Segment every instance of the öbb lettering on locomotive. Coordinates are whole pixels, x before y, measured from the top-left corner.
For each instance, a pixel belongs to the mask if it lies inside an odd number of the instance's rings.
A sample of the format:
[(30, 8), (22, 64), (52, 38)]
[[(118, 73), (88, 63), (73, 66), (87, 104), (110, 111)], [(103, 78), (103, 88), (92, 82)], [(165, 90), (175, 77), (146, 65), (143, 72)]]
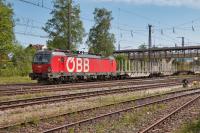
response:
[(90, 62), (88, 58), (80, 58), (68, 57), (66, 63), (66, 67), (68, 72), (89, 72), (90, 68), (89, 63)]

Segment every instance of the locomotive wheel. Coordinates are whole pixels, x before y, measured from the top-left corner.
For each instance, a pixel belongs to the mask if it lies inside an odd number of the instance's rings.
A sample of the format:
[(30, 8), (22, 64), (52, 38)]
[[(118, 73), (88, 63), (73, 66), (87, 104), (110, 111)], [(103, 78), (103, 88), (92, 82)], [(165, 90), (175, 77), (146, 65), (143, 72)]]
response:
[(47, 85), (51, 83), (47, 80), (38, 79), (37, 82), (37, 83), (43, 85)]
[(61, 84), (61, 80), (59, 79), (53, 79), (53, 84)]
[(38, 84), (42, 84), (42, 80), (39, 80), (38, 78), (37, 82)]

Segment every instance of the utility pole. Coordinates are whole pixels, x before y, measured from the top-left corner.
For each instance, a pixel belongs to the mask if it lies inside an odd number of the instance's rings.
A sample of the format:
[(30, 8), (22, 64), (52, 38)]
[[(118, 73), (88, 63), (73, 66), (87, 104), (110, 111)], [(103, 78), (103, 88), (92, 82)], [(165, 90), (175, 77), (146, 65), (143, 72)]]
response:
[(186, 46), (185, 45), (185, 37), (178, 37), (176, 38), (181, 38), (182, 42), (182, 47)]
[(149, 29), (149, 40), (148, 42), (149, 46), (149, 50), (152, 46), (152, 34), (151, 36), (152, 32), (152, 25), (148, 25)]
[[(185, 45), (185, 37), (178, 37), (176, 38), (181, 38), (182, 42), (182, 47), (186, 46)], [(184, 70), (184, 58), (182, 58), (181, 60), (182, 64), (182, 68), (180, 69)], [(182, 54), (183, 52), (184, 56), (185, 58), (185, 51), (183, 49)]]
[(42, 7), (44, 7), (44, 1), (42, 0)]
[(149, 34), (148, 43), (149, 47), (148, 45), (148, 51), (149, 65), (149, 71), (151, 71), (151, 55), (152, 41), (152, 25), (149, 24), (148, 26), (149, 30)]
[(118, 49), (119, 51), (121, 46), (120, 45), (120, 41), (118, 45)]
[(118, 43), (118, 50), (121, 50), (121, 44), (120, 46), (121, 41), (121, 39)]
[(182, 38), (182, 47), (184, 47), (185, 43), (185, 38), (184, 37), (180, 37)]
[(71, 16), (72, 4), (72, 0), (68, 0), (68, 38), (67, 49), (70, 50), (71, 48)]

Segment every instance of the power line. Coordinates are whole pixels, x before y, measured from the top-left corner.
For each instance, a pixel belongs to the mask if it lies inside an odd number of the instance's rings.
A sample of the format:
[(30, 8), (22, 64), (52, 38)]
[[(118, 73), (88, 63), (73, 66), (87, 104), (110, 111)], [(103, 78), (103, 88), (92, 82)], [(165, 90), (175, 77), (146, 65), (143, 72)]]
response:
[[(26, 0), (19, 0), (19, 1), (29, 4), (42, 8), (44, 8), (52, 11), (53, 9), (49, 7), (44, 6), (43, 4), (31, 2)], [(123, 9), (119, 9), (122, 10), (122, 11), (127, 13), (134, 14), (136, 16), (149, 20), (154, 21), (154, 20), (145, 16), (137, 14), (138, 13), (134, 13)]]
[(42, 38), (48, 38), (48, 36), (40, 35), (33, 34), (29, 33), (17, 32), (16, 30), (15, 34), (17, 34), (27, 36), (37, 37)]
[[(17, 34), (28, 36), (36, 37), (43, 38), (48, 38), (48, 36), (38, 35), (33, 34), (24, 32), (23, 33), (21, 32), (14, 32)], [(21, 26), (30, 27), (31, 28), (42, 29), (42, 27), (38, 26), (36, 26), (30, 25), (26, 23), (27, 24), (20, 23), (16, 23), (16, 25)], [(129, 33), (131, 36), (131, 33), (137, 34), (140, 32), (134, 32), (136, 31), (133, 32), (132, 30), (128, 29), (120, 28), (120, 30), (125, 31)], [(147, 36), (143, 34), (142, 34), (142, 36)]]
[[(159, 25), (160, 23), (160, 21), (156, 20), (146, 16), (142, 15), (139, 14), (134, 12), (123, 9), (120, 8), (120, 11), (134, 15), (147, 20), (158, 23)], [(36, 3), (25, 0), (17, 0), (28, 4), (32, 4), (31, 5), (46, 9), (50, 10), (52, 11), (53, 9), (49, 7), (43, 5), (45, 4), (42, 2), (43, 0), (39, 3), (40, 2)], [(196, 21), (200, 20), (200, 18), (195, 18), (197, 19), (194, 19), (190, 21), (174, 26), (171, 26), (167, 28), (161, 28), (156, 30), (162, 30), (160, 29), (164, 30), (167, 30), (175, 28), (188, 24), (190, 24)], [(81, 17), (82, 19), (90, 21), (94, 21), (93, 20), (83, 17)], [(121, 24), (121, 26), (123, 25), (129, 27), (130, 27), (129, 25), (125, 24)]]
[[(145, 31), (147, 30), (139, 29), (132, 28), (129, 26), (127, 24), (127, 28), (128, 26), (129, 28), (129, 30), (124, 28), (122, 28), (118, 26), (116, 25), (118, 24), (114, 24), (113, 23), (112, 28), (121, 30), (125, 31)], [(96, 22), (94, 20), (84, 17), (80, 16), (81, 19), (92, 22)], [(120, 26), (123, 26), (121, 23)], [(131, 29), (133, 30), (130, 30), (130, 27)]]
[[(147, 31), (145, 30), (141, 30), (134, 31), (136, 30), (121, 28), (122, 27), (119, 28), (122, 32), (123, 31), (127, 32), (132, 38), (134, 35), (134, 34), (138, 34), (140, 32), (138, 31), (142, 32), (144, 31), (145, 32)], [(19, 26), (27, 27), (35, 29), (39, 29), (42, 30), (42, 26), (34, 26), (33, 24), (31, 25), (27, 23), (26, 24), (22, 23), (18, 23), (17, 21), (16, 25)], [(117, 29), (117, 27), (110, 27), (116, 29)], [(120, 33), (123, 34), (125, 33)]]
[(186, 22), (184, 22), (184, 23), (172, 26), (170, 26), (166, 28), (157, 29), (157, 30), (161, 30), (161, 29), (165, 30), (178, 29), (185, 30), (182, 28), (181, 27), (185, 25), (191, 24), (193, 25), (189, 28), (192, 29), (194, 32), (194, 24), (193, 26), (194, 22), (195, 22), (200, 20), (200, 18), (197, 18)]
[[(188, 24), (191, 24), (195, 22), (196, 21), (200, 20), (200, 18), (196, 18), (196, 19), (183, 23), (175, 26), (170, 26), (166, 28), (160, 28), (155, 30), (158, 30), (163, 32), (163, 30), (173, 30), (173, 33), (175, 33), (175, 29), (178, 29), (185, 30), (178, 27)], [(120, 9), (120, 11), (122, 11), (126, 13), (133, 14), (131, 15), (137, 16), (144, 19), (154, 22), (158, 23), (159, 25), (160, 23), (160, 21), (156, 20), (146, 16), (135, 13), (131, 11), (128, 11), (124, 9)], [(194, 32), (195, 31), (194, 26), (191, 26), (191, 28)], [(155, 28), (155, 25), (154, 26)]]
[[(140, 32), (145, 32), (148, 30), (141, 30), (127, 29), (119, 27), (120, 30), (123, 31), (127, 32), (129, 35), (133, 37), (134, 35), (132, 34), (138, 34)], [(28, 23), (23, 23), (17, 22), (16, 25), (19, 26), (30, 27), (31, 28), (38, 29), (42, 30), (42, 26), (36, 26), (32, 24)], [(113, 26), (110, 28), (117, 29), (117, 27), (115, 26)], [(88, 21), (93, 21), (94, 23), (94, 21), (89, 19)], [(36, 20), (32, 20), (33, 22)], [(29, 20), (29, 18), (26, 19)], [(85, 17), (84, 19), (86, 19)]]
[(177, 43), (176, 42), (175, 40), (170, 38), (166, 36), (165, 37), (163, 36), (157, 37), (159, 36), (154, 36), (154, 38), (162, 40), (169, 41), (173, 43)]
[[(30, 4), (34, 6), (41, 7), (39, 8), (44, 8), (52, 11), (53, 9), (48, 7), (42, 6), (42, 5), (31, 2), (27, 2), (26, 0), (18, 0), (25, 3)], [(90, 19), (86, 17), (82, 16), (80, 16), (81, 19), (93, 22), (96, 22), (92, 19)], [(119, 23), (120, 26), (126, 26), (130, 28), (130, 25), (124, 24)], [(141, 31), (142, 29), (136, 29), (136, 31)], [(114, 24), (117, 29), (118, 24)], [(134, 29), (136, 28), (138, 27), (134, 27)], [(140, 26), (140, 28), (141, 28), (141, 27)], [(144, 31), (145, 30), (143, 30), (143, 31)]]
[(134, 12), (123, 9), (120, 8), (120, 9), (122, 12), (131, 14), (135, 16), (137, 16), (146, 20), (151, 21), (149, 22), (154, 22), (158, 24), (160, 24), (160, 22), (149, 17), (142, 15), (139, 14)]
[(20, 23), (14, 23), (18, 26), (21, 26), (28, 27), (36, 29), (41, 29), (42, 31), (42, 27), (32, 25)]
[[(145, 32), (148, 30), (138, 29), (137, 30), (134, 28), (130, 30), (131, 29), (128, 30), (124, 28), (119, 27), (119, 23), (118, 25), (113, 24), (115, 25), (111, 27), (117, 29), (119, 29), (125, 31), (130, 32), (131, 36), (133, 36), (132, 33), (136, 33), (132, 31), (141, 31)], [(24, 2), (28, 4), (30, 4), (34, 6), (36, 6), (50, 10), (54, 10), (48, 7), (46, 7), (43, 5), (37, 4), (32, 2), (28, 2), (25, 0), (20, 0), (18, 1)], [(123, 9), (122, 11), (133, 14), (137, 16), (145, 19), (148, 20), (154, 21), (154, 20), (145, 16), (140, 15), (132, 12), (127, 11)], [(80, 17), (81, 19), (89, 21), (94, 22), (94, 20), (81, 16)], [(130, 28), (130, 26), (125, 24), (120, 24), (120, 26), (126, 26)]]
[(43, 0), (41, 2), (43, 3), (38, 3), (40, 2), (36, 3), (25, 0), (17, 0), (28, 4), (29, 4), (39, 7), (41, 7), (45, 9), (52, 10), (51, 8), (44, 6)]
[(30, 18), (22, 16), (15, 16), (16, 21), (19, 22), (23, 23), (27, 23), (27, 21), (29, 21), (33, 23), (44, 24), (47, 22), (44, 22)]
[[(119, 29), (123, 31), (129, 32), (132, 37), (133, 37), (133, 33), (136, 33), (136, 31), (146, 32), (148, 30), (140, 29), (136, 30), (135, 28), (130, 29), (130, 26), (126, 24), (119, 24), (115, 26), (115, 23), (114, 25), (113, 23), (114, 26), (111, 27), (114, 28)], [(35, 6), (49, 10), (51, 10), (52, 12), (53, 9), (44, 5), (44, 3), (42, 3), (42, 1), (39, 3), (40, 2), (36, 3), (25, 0), (17, 0), (34, 6)], [(137, 16), (141, 18), (145, 19), (149, 21), (155, 22), (160, 24), (160, 22), (149, 17), (144, 16), (133, 12), (122, 9), (119, 10), (122, 11), (126, 13), (133, 14), (131, 15)], [(86, 17), (80, 16), (81, 19), (93, 22), (95, 21)], [(41, 27), (33, 26), (26, 24), (24, 24), (24, 26), (31, 27), (31, 28), (35, 28), (42, 29)], [(171, 27), (161, 29), (163, 30), (171, 30), (175, 28), (179, 29), (176, 27), (178, 26), (176, 26)], [(190, 21), (190, 23), (199, 20), (200, 18)], [(127, 26), (129, 29), (122, 28), (122, 26)], [(189, 22), (181, 24), (182, 25), (184, 25), (188, 23)], [(154, 29), (157, 30), (162, 30), (160, 29)], [(175, 40), (173, 39), (172, 39), (173, 41)], [(120, 25), (121, 27), (118, 26)], [(177, 25), (179, 26), (181, 25)], [(137, 34), (139, 34), (138, 32)]]
[(196, 18), (196, 19), (191, 20), (187, 22), (174, 26), (175, 27), (185, 26), (184, 25), (195, 23), (193, 22), (200, 20), (200, 18)]

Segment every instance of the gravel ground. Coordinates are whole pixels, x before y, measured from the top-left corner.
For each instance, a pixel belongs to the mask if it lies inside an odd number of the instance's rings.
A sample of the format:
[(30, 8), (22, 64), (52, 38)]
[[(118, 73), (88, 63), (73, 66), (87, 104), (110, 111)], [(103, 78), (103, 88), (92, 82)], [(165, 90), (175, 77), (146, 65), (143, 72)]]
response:
[[(148, 84), (141, 85), (143, 84), (137, 85), (125, 85), (121, 86), (105, 87), (93, 88), (91, 87), (87, 89), (79, 89), (75, 90), (71, 89), (63, 91), (48, 92), (34, 93), (33, 94), (31, 93), (19, 95), (7, 96), (0, 96), (0, 102), (4, 101), (13, 100), (23, 99), (32, 98), (40, 97), (45, 96), (63, 95), (68, 94), (81, 93), (91, 91), (100, 91), (113, 89), (117, 89), (129, 87), (138, 87), (136, 86), (140, 87), (141, 86), (154, 85), (150, 83)], [(157, 84), (159, 84), (158, 82)]]
[(146, 91), (140, 91), (128, 93), (110, 95), (94, 97), (85, 99), (81, 99), (77, 100), (63, 102), (50, 104), (36, 105), (23, 108), (18, 108), (9, 110), (1, 111), (0, 112), (0, 126), (21, 122), (34, 119), (38, 117), (38, 118), (43, 117), (47, 117), (73, 111), (94, 107), (117, 102), (131, 99), (135, 99), (136, 97), (140, 97), (152, 94), (166, 92), (168, 91), (182, 89), (178, 87), (172, 87), (170, 88), (160, 88), (153, 90), (155, 91), (150, 90)]
[(158, 124), (160, 125), (154, 128), (154, 129), (149, 132), (150, 133), (171, 133), (178, 132), (178, 131), (183, 125), (193, 121), (194, 119), (198, 119), (198, 118), (200, 114), (200, 99), (198, 100), (191, 105), (185, 108), (170, 119), (168, 119), (162, 124)]
[[(125, 108), (126, 107), (131, 107), (140, 103), (141, 105), (141, 100), (140, 102), (136, 103), (132, 103), (115, 106), (114, 106), (111, 108), (102, 108), (98, 110), (93, 111), (84, 113), (82, 114), (75, 114), (71, 116), (67, 116), (54, 119), (52, 119), (48, 121), (37, 121), (37, 119), (35, 120), (35, 124), (37, 125), (28, 125), (22, 128), (12, 130), (12, 129), (7, 132), (40, 132), (44, 130), (45, 129), (51, 128), (55, 126), (59, 126), (64, 124), (72, 122), (85, 118), (89, 118), (93, 116), (97, 116), (97, 115), (106, 113), (110, 111), (113, 111)], [(162, 107), (156, 107), (156, 111), (157, 109), (159, 110), (160, 108), (162, 112), (166, 105), (167, 107), (171, 104), (166, 103), (166, 104), (167, 105), (163, 104), (164, 107), (160, 106)], [(137, 114), (137, 110), (139, 111), (138, 112), (141, 112), (140, 109), (138, 109), (135, 111), (134, 110), (133, 114), (135, 113)], [(145, 110), (149, 110), (145, 108), (145, 109), (141, 115), (147, 114), (145, 112)], [(183, 99), (188, 99), (186, 96), (186, 98), (180, 98), (184, 100), (181, 100), (182, 103), (185, 100)], [(139, 126), (138, 128), (134, 127), (135, 130), (139, 128), (139, 127), (144, 125), (137, 125)], [(126, 95), (127, 97), (127, 94), (126, 94), (123, 96), (121, 94), (121, 97), (124, 97)], [(150, 112), (147, 112), (148, 115), (150, 113), (152, 109), (150, 109)], [(91, 98), (91, 103), (94, 102), (94, 98), (93, 101)], [(108, 130), (109, 130), (109, 128), (103, 127)], [(142, 101), (142, 103), (146, 103), (144, 102), (146, 101)], [(143, 121), (142, 121), (142, 123), (147, 123)], [(118, 133), (118, 129), (114, 129), (117, 131)], [(177, 106), (178, 105), (174, 105), (173, 103), (173, 106)], [(145, 102), (149, 102), (149, 100), (148, 100)], [(120, 129), (119, 132), (122, 132)], [(97, 128), (93, 128), (91, 129), (95, 129)], [(85, 132), (84, 128), (83, 131)], [(107, 103), (107, 102), (108, 101), (104, 102)], [(170, 109), (172, 108), (170, 107), (169, 107)], [(155, 110), (154, 107), (153, 110)], [(109, 121), (109, 123), (108, 126), (110, 123)], [(131, 128), (130, 131), (132, 130)], [(157, 97), (156, 99), (158, 99)], [(178, 101), (180, 101), (179, 99)], [(136, 118), (138, 119), (140, 118)], [(137, 120), (139, 121), (141, 120)], [(121, 125), (123, 125), (122, 123)], [(87, 128), (86, 130), (88, 130)], [(103, 98), (102, 99), (103, 101)], [(91, 115), (88, 115), (89, 114)], [(146, 119), (146, 116), (145, 117)], [(34, 121), (33, 122), (34, 124)]]
[(167, 102), (157, 105), (150, 106), (134, 110), (134, 111), (126, 113), (118, 118), (112, 119), (106, 119), (101, 122), (100, 123), (88, 126), (83, 125), (83, 126), (78, 129), (81, 129), (77, 132), (82, 132), (86, 133), (95, 132), (102, 133), (100, 132), (111, 133), (137, 133), (149, 125), (156, 120), (157, 120), (163, 117), (163, 116), (177, 108), (179, 106), (183, 104), (187, 101), (193, 98), (195, 96), (189, 96), (178, 99), (177, 99), (170, 102)]

